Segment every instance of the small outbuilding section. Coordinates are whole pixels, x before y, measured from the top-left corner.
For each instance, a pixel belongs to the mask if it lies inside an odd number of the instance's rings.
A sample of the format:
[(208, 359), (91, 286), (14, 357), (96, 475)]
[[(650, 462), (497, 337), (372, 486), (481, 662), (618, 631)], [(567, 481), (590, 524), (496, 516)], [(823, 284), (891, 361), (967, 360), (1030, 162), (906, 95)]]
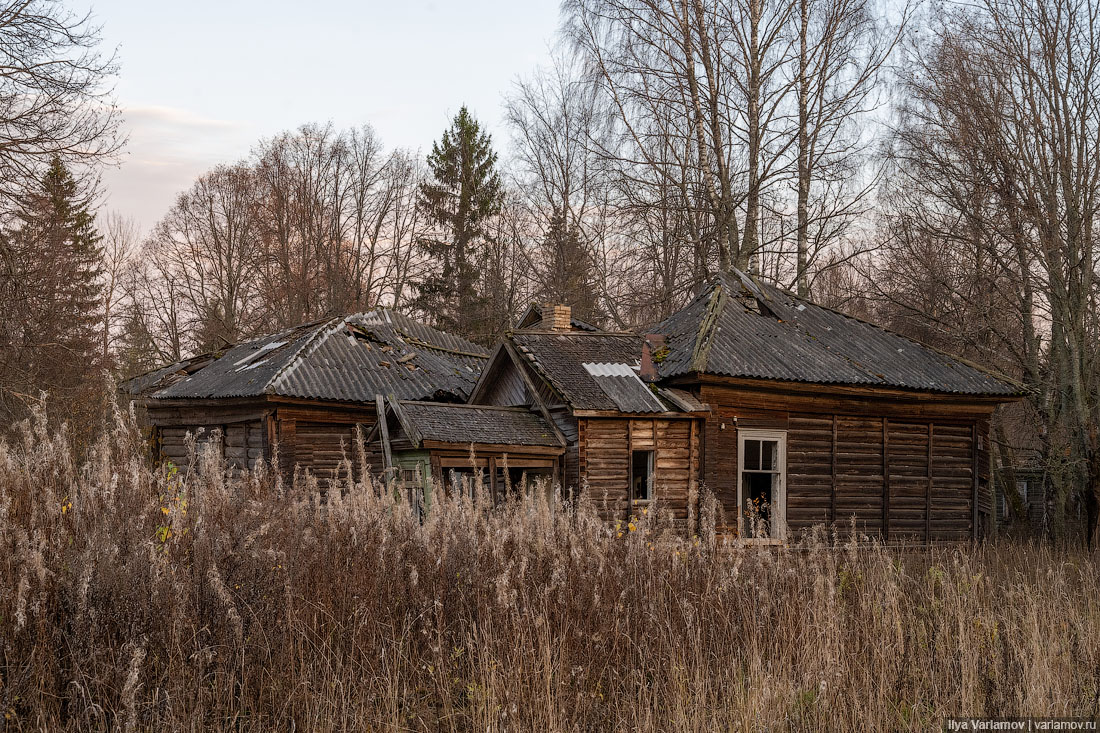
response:
[(420, 506), (428, 507), (433, 484), (449, 492), (484, 490), (498, 502), (520, 486), (540, 483), (548, 489), (560, 484), (565, 441), (559, 432), (540, 415), (524, 407), (498, 407), (427, 402), (389, 400), (386, 404), (386, 419), (380, 421), (369, 437), (369, 444), (376, 455), (372, 463), (381, 463)]
[(472, 404), (521, 407), (538, 413), (563, 436), (565, 447), (562, 476), (566, 489), (584, 491), (611, 518), (624, 518), (658, 500), (679, 520), (686, 520), (696, 499), (701, 466), (701, 433), (705, 407), (684, 391), (659, 389), (640, 378), (644, 339), (634, 334), (581, 330), (573, 326), (566, 307), (557, 306), (556, 329), (519, 329), (507, 334), (494, 351), (470, 400)]
[(297, 467), (309, 470), (322, 481), (333, 478), (345, 457), (353, 457), (358, 428), (367, 433), (374, 425), (381, 396), (390, 395), (399, 399), (465, 402), (478, 378), (487, 354), (474, 343), (419, 323), (391, 309), (382, 309), (310, 323), (174, 364), (124, 382), (121, 388), (137, 402), (151, 428), (155, 455), (186, 470), (189, 460), (188, 435), (201, 443), (213, 442), (229, 464), (248, 469), (272, 457), (276, 444), (281, 467), (289, 474)]

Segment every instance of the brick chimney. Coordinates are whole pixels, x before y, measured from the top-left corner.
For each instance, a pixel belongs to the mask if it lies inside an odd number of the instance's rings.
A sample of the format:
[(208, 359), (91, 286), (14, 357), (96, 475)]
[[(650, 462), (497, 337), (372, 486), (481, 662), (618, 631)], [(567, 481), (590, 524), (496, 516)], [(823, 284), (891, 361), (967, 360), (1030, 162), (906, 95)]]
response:
[(544, 329), (556, 331), (571, 331), (571, 309), (569, 305), (553, 304), (544, 304), (541, 306), (542, 326)]
[(654, 359), (654, 354), (662, 352), (665, 347), (665, 335), (661, 334), (649, 334), (643, 339), (641, 361), (639, 371), (639, 375), (642, 380), (649, 382), (657, 381), (658, 376), (657, 363)]

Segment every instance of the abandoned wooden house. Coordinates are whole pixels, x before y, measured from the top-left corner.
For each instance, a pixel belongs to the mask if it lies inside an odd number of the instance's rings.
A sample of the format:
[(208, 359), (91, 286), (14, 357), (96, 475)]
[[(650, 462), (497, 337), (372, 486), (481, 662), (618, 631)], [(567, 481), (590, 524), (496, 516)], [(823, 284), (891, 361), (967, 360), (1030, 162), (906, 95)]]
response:
[(329, 478), (353, 443), (356, 425), (368, 429), (371, 463), (418, 492), (423, 505), (433, 485), (455, 486), (455, 479), (484, 476), (484, 489), (498, 499), (523, 477), (553, 477), (567, 492), (583, 490), (611, 517), (624, 518), (657, 500), (679, 521), (697, 510), (701, 486), (716, 494), (728, 533), (775, 541), (817, 525), (848, 525), (891, 541), (955, 541), (978, 536), (991, 521), (994, 503), (990, 489), (989, 422), (996, 405), (1021, 397), (1018, 386), (981, 368), (733, 271), (710, 282), (685, 307), (642, 335), (605, 332), (572, 318), (567, 305), (532, 306), (489, 355), (475, 345), (386, 310), (315, 323), (167, 367), (125, 385), (146, 409), (160, 455), (184, 466), (187, 460), (186, 433), (200, 427), (222, 440), (225, 457), (240, 466), (250, 466), (277, 446), (284, 469), (299, 465)]
[(573, 326), (567, 306), (554, 306), (552, 318), (539, 322), (536, 328), (514, 330), (497, 345), (469, 401), (473, 404), (523, 408), (537, 413), (561, 435), (565, 447), (558, 478), (567, 490), (584, 489), (609, 516), (625, 517), (658, 498), (677, 520), (685, 519), (694, 499), (701, 471), (701, 435), (704, 406), (684, 391), (658, 388), (641, 380), (638, 369), (642, 358), (643, 338), (633, 334), (582, 330)]
[(462, 403), (469, 396), (488, 354), (467, 340), (431, 328), (390, 309), (381, 308), (361, 314), (318, 321), (189, 359), (129, 380), (121, 386), (137, 402), (152, 430), (155, 454), (185, 469), (189, 460), (187, 433), (192, 433), (199, 442), (215, 441), (229, 464), (252, 468), (259, 459), (270, 459), (276, 443), (281, 467), (289, 473), (296, 466), (311, 470), (320, 480), (330, 479), (345, 455), (353, 456), (357, 425), (368, 431), (374, 426), (381, 395), (402, 399)]
[[(711, 282), (687, 306), (650, 330), (646, 343), (656, 371), (655, 384), (684, 391), (707, 407), (701, 450), (702, 480), (719, 498), (728, 518), (736, 517), (743, 536), (752, 532), (744, 517), (751, 504), (763, 508), (763, 532), (778, 539), (818, 524), (849, 523), (854, 516), (858, 530), (892, 541), (960, 540), (980, 535), (991, 519), (989, 422), (996, 405), (1021, 397), (1020, 388), (975, 366), (868, 323), (819, 306), (736, 271)], [(473, 396), (484, 392), (484, 375)]]

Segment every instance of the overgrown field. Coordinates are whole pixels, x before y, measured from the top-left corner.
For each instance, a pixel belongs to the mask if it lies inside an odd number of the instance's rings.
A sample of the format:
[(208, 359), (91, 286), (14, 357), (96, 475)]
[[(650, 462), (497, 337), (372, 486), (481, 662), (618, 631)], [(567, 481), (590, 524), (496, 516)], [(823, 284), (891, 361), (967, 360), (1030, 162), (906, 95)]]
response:
[(197, 476), (148, 467), (137, 432), (125, 417), (85, 464), (76, 465), (64, 435), (28, 425), (22, 438), (0, 446), (0, 701), (3, 730), (353, 730), (498, 731), (930, 730), (948, 714), (1097, 715), (1100, 690), (1100, 560), (1077, 551), (1009, 544), (903, 552), (819, 536), (787, 551), (731, 550), (716, 542), (705, 511), (696, 537), (675, 539), (656, 515), (641, 516), (632, 528), (601, 524), (593, 508), (529, 500), (493, 510), (456, 499), (437, 504), (422, 527), (401, 504), (365, 486), (348, 486), (320, 508), (309, 486), (285, 486), (265, 475), (227, 481), (218, 463), (207, 459)]

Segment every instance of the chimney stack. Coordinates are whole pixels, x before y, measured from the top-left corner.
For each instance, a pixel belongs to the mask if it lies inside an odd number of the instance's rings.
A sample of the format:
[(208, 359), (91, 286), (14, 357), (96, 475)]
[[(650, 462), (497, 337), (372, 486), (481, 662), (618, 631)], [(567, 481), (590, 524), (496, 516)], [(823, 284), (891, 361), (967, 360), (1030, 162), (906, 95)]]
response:
[(553, 304), (543, 304), (541, 309), (542, 323), (542, 327), (549, 330), (558, 331), (569, 331), (572, 329), (571, 324), (571, 309), (569, 305)]
[(639, 375), (642, 380), (648, 382), (655, 382), (658, 377), (657, 362), (662, 358), (665, 351), (665, 334), (649, 334), (643, 339), (641, 361), (639, 371)]

